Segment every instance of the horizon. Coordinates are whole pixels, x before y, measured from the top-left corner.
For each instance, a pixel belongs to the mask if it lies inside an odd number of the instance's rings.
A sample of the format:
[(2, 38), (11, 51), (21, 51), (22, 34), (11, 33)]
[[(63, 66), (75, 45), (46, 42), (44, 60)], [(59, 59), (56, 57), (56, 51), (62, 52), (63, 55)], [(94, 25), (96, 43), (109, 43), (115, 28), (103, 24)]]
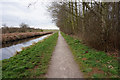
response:
[[(46, 29), (51, 30), (59, 30), (59, 28), (51, 28), (45, 27), (41, 27), (29, 26), (28, 24), (28, 27), (36, 29), (44, 29), (48, 30)], [(5, 25), (10, 28), (10, 27), (14, 28), (12, 27), (19, 28), (21, 27), (19, 26), (9, 26)], [(3, 27), (5, 26), (0, 26), (0, 29)]]

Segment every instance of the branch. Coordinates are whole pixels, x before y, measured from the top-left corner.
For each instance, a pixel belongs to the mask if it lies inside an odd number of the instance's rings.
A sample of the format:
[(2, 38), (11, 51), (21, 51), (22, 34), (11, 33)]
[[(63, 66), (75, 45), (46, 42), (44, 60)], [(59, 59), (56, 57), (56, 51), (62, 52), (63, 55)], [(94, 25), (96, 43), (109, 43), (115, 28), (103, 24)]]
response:
[(92, 9), (91, 8), (86, 2), (85, 5), (85, 6), (96, 15), (101, 18), (102, 15), (101, 14), (97, 12)]
[(84, 18), (80, 16), (77, 16), (70, 11), (69, 11), (66, 9), (64, 9), (66, 12), (76, 17), (80, 17), (82, 19)]
[(35, 5), (38, 1), (38, 0), (32, 3), (29, 3), (27, 7), (29, 8), (30, 6)]

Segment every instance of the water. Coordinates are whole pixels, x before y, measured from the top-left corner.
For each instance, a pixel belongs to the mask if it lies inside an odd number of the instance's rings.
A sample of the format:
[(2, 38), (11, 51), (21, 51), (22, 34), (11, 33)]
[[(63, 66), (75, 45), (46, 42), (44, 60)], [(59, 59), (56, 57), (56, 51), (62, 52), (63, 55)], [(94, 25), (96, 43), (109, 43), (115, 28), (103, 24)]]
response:
[(17, 51), (18, 52), (22, 51), (23, 46), (24, 47), (27, 47), (42, 40), (51, 35), (49, 34), (50, 35), (46, 35), (32, 40), (18, 44), (13, 45), (8, 47), (0, 48), (0, 52), (2, 52), (0, 54), (3, 54), (0, 56), (0, 60), (7, 59), (15, 55)]
[(1, 46), (0, 44), (0, 48), (8, 47), (14, 45), (26, 42), (37, 38), (40, 38), (40, 36), (36, 36), (38, 37), (28, 38), (24, 39), (11, 42), (3, 43), (2, 44)]

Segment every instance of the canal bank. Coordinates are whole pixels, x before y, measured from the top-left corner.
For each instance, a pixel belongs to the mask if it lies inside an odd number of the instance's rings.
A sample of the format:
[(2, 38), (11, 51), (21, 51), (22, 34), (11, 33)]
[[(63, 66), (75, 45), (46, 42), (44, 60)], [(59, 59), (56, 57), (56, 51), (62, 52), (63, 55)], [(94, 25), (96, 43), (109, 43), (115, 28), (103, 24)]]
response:
[(35, 78), (44, 77), (44, 75), (47, 71), (50, 59), (51, 59), (51, 56), (57, 41), (58, 35), (58, 33), (56, 33), (52, 35), (46, 39), (42, 42), (38, 42), (37, 44), (33, 45), (30, 47), (23, 50), (18, 54), (17, 55), (12, 57), (8, 59), (2, 60), (2, 78), (29, 78), (27, 77), (31, 78)]

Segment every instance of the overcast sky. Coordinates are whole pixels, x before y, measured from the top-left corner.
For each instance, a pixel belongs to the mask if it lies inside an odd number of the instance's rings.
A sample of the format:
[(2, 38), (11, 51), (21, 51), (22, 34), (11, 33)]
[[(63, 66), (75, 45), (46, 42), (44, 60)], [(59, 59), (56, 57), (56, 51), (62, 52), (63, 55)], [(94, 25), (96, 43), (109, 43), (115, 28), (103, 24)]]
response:
[[(3, 24), (5, 24), (9, 26), (19, 26), (19, 24), (23, 22), (29, 25), (30, 26), (34, 26), (35, 28), (50, 29), (58, 29), (54, 23), (52, 23), (52, 19), (48, 11), (47, 12), (47, 8), (46, 6), (50, 4), (49, 0), (47, 3), (47, 0), (46, 1), (38, 0), (9, 0), (11, 1), (7, 0), (3, 0), (2, 2), (1, 0), (0, 8), (1, 12), (0, 13), (0, 17), (3, 17), (1, 18), (2, 20), (0, 22), (0, 27)], [(29, 7), (29, 8), (27, 7), (30, 3), (34, 4)], [(37, 1), (37, 2), (35, 5), (34, 2), (35, 2)]]

